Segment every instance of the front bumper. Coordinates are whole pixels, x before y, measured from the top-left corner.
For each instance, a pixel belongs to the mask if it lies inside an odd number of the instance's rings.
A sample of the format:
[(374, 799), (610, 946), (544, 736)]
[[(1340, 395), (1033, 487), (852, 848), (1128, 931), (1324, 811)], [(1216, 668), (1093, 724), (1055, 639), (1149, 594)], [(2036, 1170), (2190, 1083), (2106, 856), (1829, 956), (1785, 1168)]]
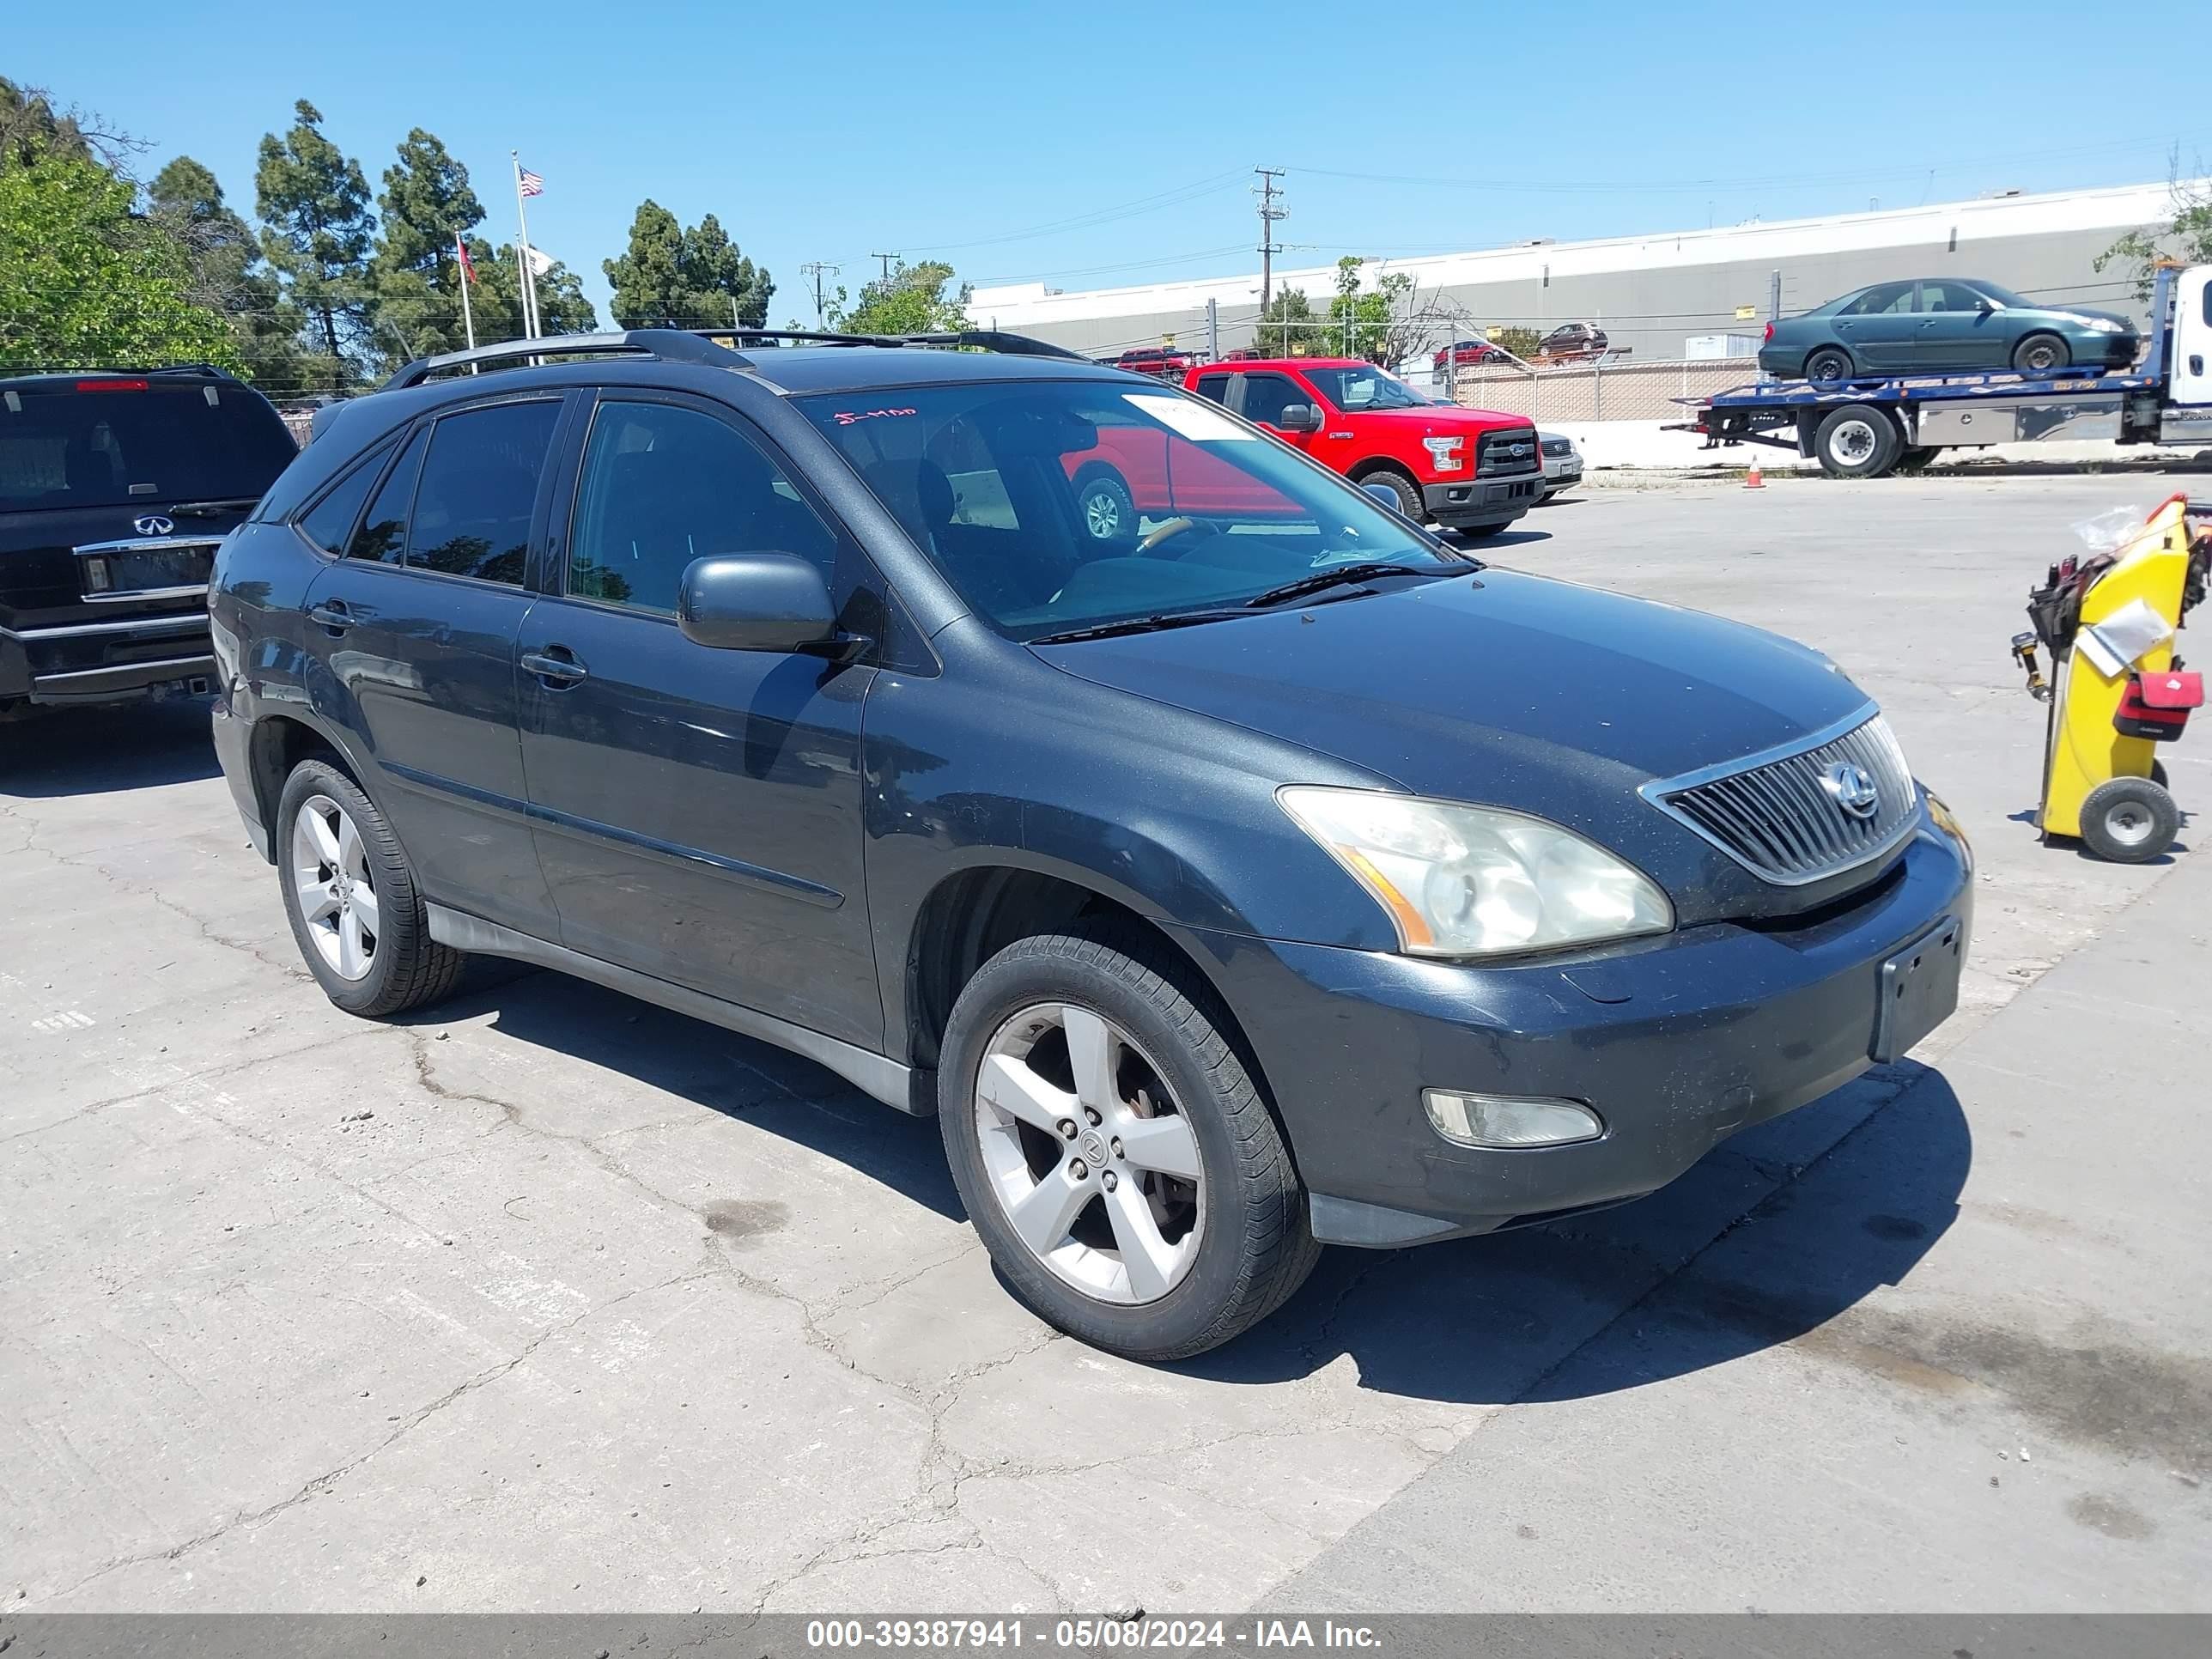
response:
[[(1284, 1120), (1312, 1201), (1316, 1233), (1331, 1242), (1386, 1246), (1480, 1232), (1641, 1196), (1675, 1178), (1725, 1137), (1820, 1097), (1870, 1066), (1882, 962), (1948, 915), (1972, 932), (1971, 870), (1956, 842), (1925, 823), (1893, 869), (1844, 908), (1791, 929), (1711, 924), (1601, 952), (1482, 967), (1187, 929), (1182, 939), (1211, 968), (1251, 1043)], [(1428, 1087), (1577, 1099), (1595, 1107), (1607, 1127), (1599, 1139), (1512, 1152), (1471, 1149), (1444, 1141), (1425, 1119), (1421, 1092)]]
[(1541, 469), (1504, 477), (1479, 477), (1465, 481), (1423, 485), (1424, 505), (1428, 516), (1436, 523), (1452, 529), (1476, 528), (1510, 523), (1522, 517), (1540, 495), (1543, 482)]
[(1583, 471), (1583, 463), (1578, 455), (1558, 458), (1546, 457), (1543, 466), (1543, 495), (1549, 495), (1580, 483)]
[(0, 700), (26, 699), (33, 703), (56, 705), (112, 702), (169, 694), (204, 695), (212, 688), (216, 669), (204, 610), (149, 617), (0, 628)]

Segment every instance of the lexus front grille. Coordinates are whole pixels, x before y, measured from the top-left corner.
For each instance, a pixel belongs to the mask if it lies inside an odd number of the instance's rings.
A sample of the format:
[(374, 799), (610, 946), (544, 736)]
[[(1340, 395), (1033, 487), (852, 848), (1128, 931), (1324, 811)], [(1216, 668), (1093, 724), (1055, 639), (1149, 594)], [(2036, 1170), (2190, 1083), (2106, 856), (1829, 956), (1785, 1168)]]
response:
[(1919, 817), (1918, 791), (1900, 747), (1880, 714), (1861, 714), (1805, 748), (1759, 755), (1643, 787), (1644, 796), (1769, 883), (1793, 887), (1815, 882), (1881, 857), (1911, 834)]

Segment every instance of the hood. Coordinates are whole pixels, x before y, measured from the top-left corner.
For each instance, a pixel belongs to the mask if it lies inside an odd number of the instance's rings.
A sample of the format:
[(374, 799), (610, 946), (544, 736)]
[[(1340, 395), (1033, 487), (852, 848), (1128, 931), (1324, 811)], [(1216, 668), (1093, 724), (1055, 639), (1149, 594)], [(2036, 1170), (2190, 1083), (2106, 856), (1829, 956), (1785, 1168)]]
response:
[(1506, 428), (1528, 428), (1532, 423), (1528, 418), (1502, 412), (1449, 404), (1431, 404), (1402, 409), (1376, 409), (1339, 411), (1346, 416), (1364, 420), (1385, 420), (1419, 427), (1423, 431), (1486, 431)]
[(1797, 908), (1814, 890), (1800, 889), (1788, 905), (1637, 795), (1640, 785), (1802, 740), (1869, 706), (1868, 697), (1819, 653), (1771, 634), (1695, 611), (1519, 573), (1488, 570), (1357, 599), (1183, 629), (1032, 648), (1061, 671), (1328, 754), (1420, 795), (1512, 808), (1569, 825), (1634, 860), (1675, 892), (1702, 891), (1771, 909)]

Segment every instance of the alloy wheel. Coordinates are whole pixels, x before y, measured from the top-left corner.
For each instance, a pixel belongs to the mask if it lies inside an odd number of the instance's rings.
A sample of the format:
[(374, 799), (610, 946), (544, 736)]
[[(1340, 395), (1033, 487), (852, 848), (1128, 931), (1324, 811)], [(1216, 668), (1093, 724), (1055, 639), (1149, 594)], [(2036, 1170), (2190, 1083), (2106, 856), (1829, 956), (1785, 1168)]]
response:
[(1096, 1012), (1073, 1004), (1042, 1002), (1020, 1010), (1001, 1025), (985, 1050), (972, 1098), (984, 1175), (1014, 1234), (1037, 1261), (1079, 1292), (1103, 1302), (1128, 1305), (1158, 1301), (1181, 1282), (1196, 1260), (1206, 1219), (1203, 1169), (1196, 1136), (1157, 1065), (1125, 1029)]
[(1085, 496), (1083, 506), (1087, 531), (1095, 540), (1110, 543), (1121, 533), (1121, 514), (1118, 500), (1111, 490), (1097, 488)]
[(359, 830), (345, 810), (327, 795), (315, 794), (302, 802), (295, 817), (290, 842), (289, 875), (307, 932), (328, 967), (346, 981), (361, 981), (373, 968), (380, 933), (379, 902)]

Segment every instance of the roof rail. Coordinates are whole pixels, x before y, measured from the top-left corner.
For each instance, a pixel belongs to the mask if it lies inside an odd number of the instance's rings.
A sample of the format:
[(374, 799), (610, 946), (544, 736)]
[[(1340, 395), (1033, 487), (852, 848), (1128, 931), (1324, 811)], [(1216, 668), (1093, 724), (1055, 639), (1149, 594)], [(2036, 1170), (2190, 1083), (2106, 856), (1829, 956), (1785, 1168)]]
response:
[(993, 329), (907, 334), (872, 334), (834, 331), (760, 329), (733, 326), (690, 331), (708, 339), (731, 339), (741, 344), (751, 341), (791, 341), (816, 343), (895, 348), (910, 346), (962, 347), (1006, 354), (1053, 357), (1083, 362), (1091, 362), (1080, 353), (1033, 337)]
[(387, 380), (382, 390), (395, 391), (418, 386), (436, 374), (462, 368), (510, 362), (517, 360), (587, 355), (611, 355), (641, 356), (735, 368), (751, 367), (742, 355), (714, 344), (702, 334), (668, 329), (641, 329), (614, 332), (545, 337), (511, 341), (418, 359), (404, 366)]

